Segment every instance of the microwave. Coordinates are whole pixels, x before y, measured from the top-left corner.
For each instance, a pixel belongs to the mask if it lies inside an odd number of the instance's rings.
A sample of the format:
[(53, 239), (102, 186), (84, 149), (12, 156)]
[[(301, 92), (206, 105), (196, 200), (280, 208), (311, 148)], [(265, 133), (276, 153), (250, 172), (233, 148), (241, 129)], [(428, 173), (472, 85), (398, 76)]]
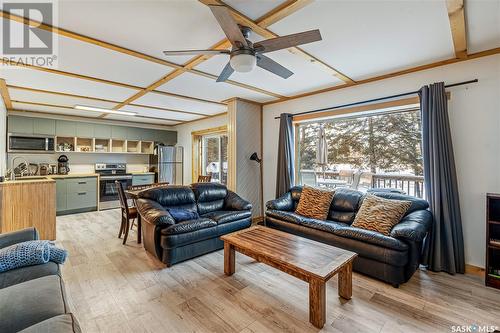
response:
[(9, 134), (8, 139), (8, 152), (53, 152), (55, 151), (54, 141), (54, 137), (40, 136), (33, 136), (19, 135)]

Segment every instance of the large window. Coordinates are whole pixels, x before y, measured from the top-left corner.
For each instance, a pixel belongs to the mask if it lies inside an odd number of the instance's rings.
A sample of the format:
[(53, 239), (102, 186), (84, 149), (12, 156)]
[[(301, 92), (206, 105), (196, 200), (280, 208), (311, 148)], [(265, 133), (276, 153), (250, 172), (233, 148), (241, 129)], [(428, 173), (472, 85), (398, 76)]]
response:
[[(363, 115), (330, 119), (322, 121), (299, 124), (297, 128), (298, 136), (297, 146), (298, 157), (297, 161), (298, 173), (298, 178), (301, 183), (332, 187), (345, 186), (365, 190), (373, 187), (380, 188), (390, 188), (416, 196), (423, 197), (423, 168), (421, 148), (421, 126), (420, 111), (415, 109), (402, 112), (371, 113)], [(327, 153), (324, 159), (319, 158), (318, 147), (321, 126), (326, 138)]]
[(228, 138), (226, 134), (213, 134), (211, 135), (205, 135), (200, 137), (201, 163), (200, 174), (203, 175), (211, 176), (211, 181), (227, 184), (228, 161), (227, 156)]

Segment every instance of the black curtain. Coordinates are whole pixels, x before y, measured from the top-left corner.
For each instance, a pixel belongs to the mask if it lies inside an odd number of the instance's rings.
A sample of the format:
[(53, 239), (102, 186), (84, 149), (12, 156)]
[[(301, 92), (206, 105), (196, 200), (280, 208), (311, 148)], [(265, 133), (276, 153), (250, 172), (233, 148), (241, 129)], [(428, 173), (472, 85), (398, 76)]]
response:
[(451, 135), (448, 116), (447, 99), (444, 83), (441, 82), (422, 87), (419, 93), (422, 118), (422, 132), (424, 172), (426, 195), (430, 205), (430, 209), (434, 217), (434, 223), (424, 245), (423, 264), (433, 271), (444, 271), (452, 274), (465, 272), (464, 246), (457, 179)]
[(278, 143), (277, 177), (276, 182), (276, 197), (279, 197), (289, 191), (289, 189), (294, 185), (294, 159), (293, 161), (294, 143), (293, 136), (294, 136), (292, 120), (292, 115), (287, 113), (280, 114), (279, 140)]

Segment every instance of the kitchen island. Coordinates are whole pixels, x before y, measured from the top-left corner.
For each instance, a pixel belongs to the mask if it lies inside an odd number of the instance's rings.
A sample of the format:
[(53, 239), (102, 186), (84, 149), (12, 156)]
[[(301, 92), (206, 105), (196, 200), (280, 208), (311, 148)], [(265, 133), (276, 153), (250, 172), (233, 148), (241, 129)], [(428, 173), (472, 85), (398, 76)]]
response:
[(38, 230), (41, 239), (56, 240), (56, 182), (52, 179), (39, 177), (35, 179), (23, 179), (12, 181), (7, 181), (0, 183), (0, 233), (4, 233), (22, 229), (29, 227), (34, 227)]

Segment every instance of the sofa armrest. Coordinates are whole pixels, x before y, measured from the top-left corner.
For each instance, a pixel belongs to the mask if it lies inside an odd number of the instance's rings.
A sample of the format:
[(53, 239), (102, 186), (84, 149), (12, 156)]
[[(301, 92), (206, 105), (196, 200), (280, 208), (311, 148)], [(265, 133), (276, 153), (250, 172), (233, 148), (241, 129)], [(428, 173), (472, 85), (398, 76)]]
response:
[(390, 236), (398, 239), (416, 242), (421, 242), (425, 237), (430, 228), (433, 221), (433, 217), (431, 212), (427, 210), (419, 210), (411, 213), (404, 217), (391, 231)]
[(266, 208), (270, 210), (292, 211), (293, 211), (293, 202), (292, 197), (290, 192), (288, 192), (276, 199), (268, 201), (266, 204)]
[(2, 248), (22, 242), (34, 240), (38, 240), (39, 236), (37, 230), (33, 227), (28, 228), (3, 234), (0, 234), (0, 248)]
[(142, 219), (151, 224), (158, 226), (165, 226), (174, 225), (175, 221), (168, 211), (162, 206), (158, 202), (148, 199), (139, 198), (141, 199), (136, 200), (137, 209)]
[(252, 208), (252, 204), (239, 196), (239, 195), (234, 192), (228, 190), (228, 192), (225, 198), (225, 208), (226, 208), (230, 210), (251, 210)]

